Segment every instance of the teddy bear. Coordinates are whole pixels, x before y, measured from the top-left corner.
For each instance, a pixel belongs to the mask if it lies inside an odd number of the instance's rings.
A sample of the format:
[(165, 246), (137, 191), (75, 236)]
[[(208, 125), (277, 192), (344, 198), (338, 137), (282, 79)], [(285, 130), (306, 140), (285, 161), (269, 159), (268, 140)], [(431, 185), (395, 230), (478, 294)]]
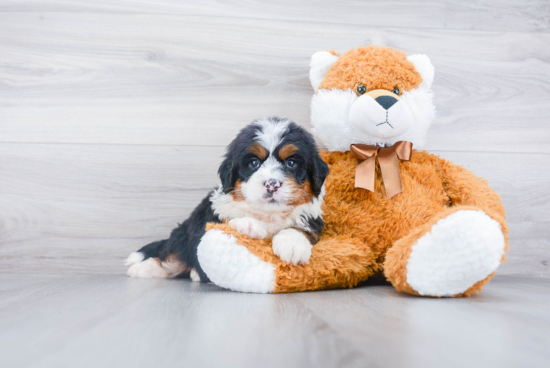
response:
[(198, 248), (198, 260), (209, 278), (219, 286), (241, 292), (280, 293), (339, 288), (351, 288), (369, 279), (384, 277), (399, 292), (431, 297), (447, 297), (470, 296), (480, 291), (504, 260), (508, 245), (505, 211), (499, 195), (484, 181), (462, 167), (420, 149), (425, 143), (427, 132), (435, 116), (432, 89), (434, 66), (426, 55), (409, 55), (389, 47), (368, 46), (347, 51), (341, 55), (333, 51), (321, 51), (312, 55), (309, 78), (315, 92), (311, 101), (311, 122), (314, 134), (326, 149), (321, 153), (331, 172), (325, 180), (323, 214), (325, 225), (320, 240), (313, 248), (308, 263), (296, 265), (282, 261), (273, 252), (270, 239), (252, 239), (234, 230), (226, 224), (209, 224)]

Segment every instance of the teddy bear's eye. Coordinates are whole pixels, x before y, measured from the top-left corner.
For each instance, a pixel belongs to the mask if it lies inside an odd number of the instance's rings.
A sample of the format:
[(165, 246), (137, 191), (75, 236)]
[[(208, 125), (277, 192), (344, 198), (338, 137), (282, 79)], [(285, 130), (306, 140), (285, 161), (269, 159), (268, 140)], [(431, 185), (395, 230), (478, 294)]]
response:
[(367, 88), (363, 85), (362, 84), (358, 85), (358, 86), (356, 90), (357, 95), (362, 95), (367, 92)]
[(393, 91), (392, 92), (397, 95), (400, 95), (401, 94), (401, 90), (397, 87), (394, 87)]

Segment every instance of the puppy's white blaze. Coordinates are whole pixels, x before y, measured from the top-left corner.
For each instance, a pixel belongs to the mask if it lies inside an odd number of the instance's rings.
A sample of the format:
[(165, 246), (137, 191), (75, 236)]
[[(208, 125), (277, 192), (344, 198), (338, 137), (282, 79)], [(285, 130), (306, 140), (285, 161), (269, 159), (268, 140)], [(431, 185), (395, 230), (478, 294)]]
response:
[(143, 261), (144, 257), (144, 254), (140, 252), (134, 252), (130, 254), (125, 261), (124, 264), (125, 265), (129, 266), (140, 262)]
[(195, 269), (192, 269), (190, 273), (190, 277), (193, 282), (201, 282), (200, 277), (198, 273)]
[(127, 272), (128, 276), (136, 278), (168, 278), (169, 276), (168, 274), (154, 258), (148, 258), (147, 260), (135, 264), (130, 267)]
[[(267, 193), (265, 187), (265, 182), (271, 179), (275, 179), (281, 182), (286, 178), (281, 163), (271, 156), (264, 161), (259, 169), (253, 174), (250, 177), (246, 182), (241, 182), (241, 190), (244, 196), (253, 206), (256, 205), (261, 206), (267, 203), (263, 196)], [(285, 201), (289, 198), (284, 196), (286, 190), (281, 187), (278, 192), (279, 200)], [(272, 206), (275, 204), (269, 204)]]
[(249, 217), (242, 218), (237, 218), (229, 220), (229, 225), (234, 229), (240, 233), (248, 235), (251, 239), (262, 239), (266, 238), (268, 234), (266, 229), (264, 225), (259, 221), (253, 218)]
[(286, 131), (291, 121), (286, 119), (278, 121), (274, 121), (268, 118), (266, 118), (257, 120), (254, 124), (260, 127), (256, 135), (256, 141), (262, 145), (266, 149), (267, 149), (271, 154), (279, 144), (283, 135)]
[(311, 251), (312, 245), (305, 235), (300, 231), (293, 229), (286, 229), (281, 231), (273, 237), (272, 246), (274, 252), (278, 257), (285, 262), (294, 264), (295, 265), (308, 263), (311, 256)]

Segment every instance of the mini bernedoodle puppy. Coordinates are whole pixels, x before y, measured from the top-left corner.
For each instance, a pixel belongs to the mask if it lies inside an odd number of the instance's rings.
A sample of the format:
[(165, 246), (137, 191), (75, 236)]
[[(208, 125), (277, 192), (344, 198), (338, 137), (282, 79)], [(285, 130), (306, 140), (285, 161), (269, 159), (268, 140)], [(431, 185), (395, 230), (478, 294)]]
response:
[(286, 262), (294, 264), (305, 264), (309, 262), (312, 247), (318, 240), (324, 225), (321, 208), (324, 194), (324, 181), (328, 173), (328, 167), (320, 157), (313, 136), (290, 120), (272, 117), (257, 120), (240, 131), (235, 140), (231, 142), (218, 172), (221, 184), (208, 195), (191, 214), (189, 218), (173, 230), (169, 238), (148, 244), (127, 258), (126, 265), (131, 265), (127, 273), (130, 277), (157, 277), (168, 278), (190, 276), (194, 281), (209, 282), (208, 278), (199, 265), (197, 257), (197, 249), (208, 222), (220, 223), (228, 221), (229, 225), (239, 232), (256, 239), (271, 238), (274, 253)]

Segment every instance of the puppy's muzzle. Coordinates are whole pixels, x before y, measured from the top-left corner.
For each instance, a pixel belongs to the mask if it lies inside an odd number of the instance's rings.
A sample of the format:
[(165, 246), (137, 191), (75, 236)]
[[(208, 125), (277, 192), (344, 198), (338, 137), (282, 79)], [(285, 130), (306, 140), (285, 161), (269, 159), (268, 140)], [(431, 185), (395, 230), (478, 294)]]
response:
[(264, 183), (267, 193), (272, 194), (273, 194), (281, 187), (282, 183), (279, 181), (275, 179), (269, 179)]

